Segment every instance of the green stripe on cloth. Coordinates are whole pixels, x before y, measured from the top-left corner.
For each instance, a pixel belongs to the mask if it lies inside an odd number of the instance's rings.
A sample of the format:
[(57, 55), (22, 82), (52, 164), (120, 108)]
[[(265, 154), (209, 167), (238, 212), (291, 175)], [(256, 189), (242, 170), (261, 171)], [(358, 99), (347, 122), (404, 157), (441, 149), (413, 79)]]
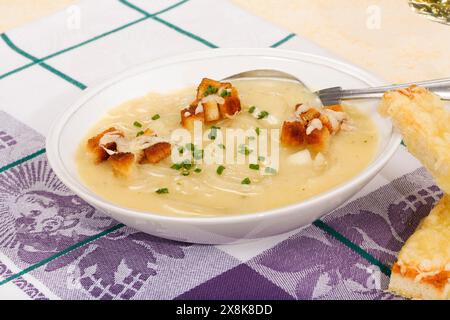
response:
[(98, 239), (119, 229), (124, 227), (126, 225), (120, 224), (117, 225), (102, 232), (93, 236), (89, 237), (84, 240), (73, 245), (45, 259), (40, 262), (33, 265), (1, 281), (0, 282), (0, 286), (5, 284), (26, 274), (64, 255), (89, 243)]
[(276, 48), (288, 41), (292, 38), (296, 36), (296, 34), (294, 33), (292, 33), (290, 34), (284, 38), (277, 42), (272, 45), (271, 44), (271, 48)]
[(327, 224), (320, 220), (317, 220), (312, 224), (335, 238), (343, 244), (353, 251), (358, 254), (366, 260), (374, 265), (378, 266), (379, 268), (385, 275), (390, 276), (391, 272), (389, 268), (381, 262), (359, 246), (355, 244), (348, 239), (340, 233)]
[(150, 18), (167, 26), (172, 29), (197, 41), (211, 48), (219, 48), (216, 45), (202, 38), (201, 37), (181, 28), (155, 15), (152, 15), (146, 11), (129, 2), (130, 1), (123, 0), (119, 0), (120, 2), (126, 6), (139, 12), (145, 16)]
[(39, 59), (35, 57), (21, 49), (17, 47), (5, 33), (2, 33), (0, 36), (4, 41), (11, 49), (17, 53), (38, 64), (45, 69), (60, 77), (70, 83), (82, 90), (86, 89), (88, 87), (87, 86), (56, 69), (45, 63), (40, 61)]
[(147, 17), (148, 17), (152, 16), (147, 12), (141, 8), (125, 0), (119, 0), (119, 2), (120, 2), (128, 7), (133, 9), (137, 11)]
[(34, 158), (46, 152), (46, 150), (45, 148), (38, 151), (23, 158), (9, 164), (0, 168), (0, 173), (1, 173), (9, 169), (21, 164)]
[(183, 0), (170, 6), (155, 13), (133, 21), (116, 28), (94, 37), (74, 45), (53, 53), (46, 56), (23, 66), (19, 67), (4, 74), (0, 76), (0, 80), (16, 73), (40, 63), (57, 56), (83, 46), (90, 43), (108, 36), (132, 26), (150, 18), (152, 16), (156, 16), (163, 13), (173, 9), (189, 1), (190, 0)]

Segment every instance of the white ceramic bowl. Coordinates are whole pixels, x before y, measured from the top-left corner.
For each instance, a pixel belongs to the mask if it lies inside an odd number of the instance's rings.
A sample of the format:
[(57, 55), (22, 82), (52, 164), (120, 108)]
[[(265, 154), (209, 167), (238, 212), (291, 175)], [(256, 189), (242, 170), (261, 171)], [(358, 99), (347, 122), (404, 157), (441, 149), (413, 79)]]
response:
[(393, 131), (390, 122), (378, 116), (376, 112), (376, 102), (362, 103), (359, 107), (367, 109), (379, 129), (380, 141), (374, 160), (360, 174), (343, 184), (308, 200), (296, 204), (251, 214), (204, 218), (194, 217), (171, 217), (122, 207), (102, 198), (91, 191), (83, 184), (77, 172), (74, 158), (76, 148), (88, 129), (96, 123), (107, 111), (125, 101), (144, 95), (150, 91), (166, 92), (196, 84), (204, 77), (220, 79), (232, 74), (253, 69), (276, 69), (288, 72), (300, 78), (312, 89), (322, 88), (339, 85), (349, 88), (382, 85), (386, 83), (366, 72), (350, 65), (324, 57), (304, 53), (272, 49), (218, 49), (178, 56), (151, 62), (128, 71), (103, 84), (88, 90), (58, 119), (51, 129), (47, 139), (47, 153), (51, 166), (57, 175), (73, 192), (98, 209), (117, 220), (136, 229), (161, 237), (187, 242), (213, 244), (230, 243), (270, 236), (290, 231), (308, 224), (339, 206), (352, 196), (371, 180), (383, 167), (395, 152), (401, 141), (400, 136)]

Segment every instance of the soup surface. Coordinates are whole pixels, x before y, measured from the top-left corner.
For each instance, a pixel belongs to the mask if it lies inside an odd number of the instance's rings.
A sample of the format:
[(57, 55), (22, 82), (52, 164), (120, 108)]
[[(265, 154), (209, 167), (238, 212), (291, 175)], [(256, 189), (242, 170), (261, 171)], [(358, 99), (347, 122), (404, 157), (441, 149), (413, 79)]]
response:
[[(318, 166), (316, 154), (311, 153), (311, 161), (304, 157), (291, 157), (302, 149), (279, 146), (279, 166), (267, 175), (267, 159), (260, 157), (250, 168), (250, 157), (254, 151), (250, 147), (250, 141), (260, 139), (257, 134), (252, 138), (246, 139), (246, 146), (239, 145), (235, 142), (237, 153), (245, 156), (245, 163), (197, 163), (191, 169), (187, 176), (172, 168), (173, 163), (170, 157), (157, 164), (136, 165), (128, 178), (114, 176), (108, 161), (96, 165), (87, 152), (86, 143), (89, 138), (111, 127), (122, 130), (127, 136), (134, 136), (142, 128), (136, 128), (136, 122), (157, 132), (159, 136), (170, 136), (173, 131), (180, 128), (180, 111), (194, 99), (196, 88), (188, 88), (165, 95), (151, 93), (144, 97), (127, 102), (111, 111), (89, 131), (77, 150), (76, 159), (79, 175), (89, 189), (111, 202), (122, 206), (165, 215), (186, 216), (216, 216), (249, 213), (289, 205), (322, 193), (352, 178), (365, 168), (373, 158), (378, 144), (378, 135), (376, 127), (368, 115), (355, 107), (343, 106), (353, 129), (348, 131), (342, 130), (332, 137), (330, 146)], [(247, 80), (232, 82), (238, 90), (242, 106), (242, 112), (231, 119), (222, 120), (215, 124), (219, 136), (223, 133), (224, 141), (211, 140), (206, 126), (202, 149), (210, 143), (222, 142), (228, 149), (225, 132), (226, 128), (240, 128), (254, 133), (264, 129), (280, 129), (284, 121), (293, 113), (295, 104), (312, 100), (312, 93), (295, 83), (285, 81), (265, 80)], [(254, 105), (258, 111), (266, 111), (270, 115), (261, 119), (248, 111)], [(268, 158), (274, 147), (269, 147)], [(167, 190), (157, 194), (156, 190)]]

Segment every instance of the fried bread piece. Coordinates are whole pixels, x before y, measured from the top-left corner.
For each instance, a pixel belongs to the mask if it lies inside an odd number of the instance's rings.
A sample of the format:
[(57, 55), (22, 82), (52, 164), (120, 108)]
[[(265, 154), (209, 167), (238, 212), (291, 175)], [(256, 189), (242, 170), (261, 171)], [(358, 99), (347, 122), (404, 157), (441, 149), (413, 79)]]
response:
[(295, 108), (295, 114), (293, 118), (283, 123), (281, 135), (281, 143), (286, 146), (295, 147), (302, 147), (307, 148), (314, 152), (318, 152), (325, 153), (329, 146), (331, 135), (337, 133), (340, 129), (341, 125), (345, 119), (345, 115), (342, 107), (337, 105), (326, 107), (322, 109), (313, 107), (309, 107), (298, 104)]
[(195, 105), (196, 106), (191, 105), (190, 107), (185, 109), (181, 110), (180, 115), (181, 113), (181, 125), (185, 128), (189, 130), (193, 130), (195, 121), (199, 121), (203, 123), (205, 121), (204, 118), (204, 113), (202, 112), (196, 113), (197, 106)]
[(300, 121), (285, 121), (282, 127), (281, 138), (281, 142), (283, 145), (296, 147), (300, 146), (304, 146), (305, 141), (306, 131), (304, 124)]
[(131, 172), (135, 157), (134, 154), (129, 152), (125, 153), (120, 152), (118, 153), (113, 154), (108, 158), (108, 162), (110, 163), (113, 170), (114, 174), (118, 176), (127, 177), (130, 173)]
[(116, 151), (116, 147), (117, 147), (115, 142), (109, 142), (104, 145), (100, 145), (100, 141), (106, 134), (110, 134), (114, 133), (119, 136), (123, 137), (123, 133), (119, 131), (116, 128), (112, 127), (104, 131), (94, 137), (90, 138), (87, 143), (87, 150), (93, 155), (95, 163), (100, 163), (107, 160), (110, 156), (105, 149), (111, 150), (112, 151)]
[(125, 137), (123, 133), (113, 128), (109, 128), (87, 141), (87, 150), (94, 155), (94, 161), (98, 164), (107, 160), (116, 176), (126, 177), (130, 174), (134, 164), (137, 162), (144, 164), (150, 163), (155, 164), (170, 156), (171, 152), (171, 144), (160, 140), (152, 129), (146, 128), (141, 134), (131, 138)]
[(141, 164), (149, 163), (151, 164), (155, 164), (163, 160), (171, 155), (171, 144), (167, 142), (159, 142), (145, 149), (144, 148), (144, 152), (143, 156), (140, 161)]
[(450, 299), (450, 195), (445, 195), (430, 213), (421, 223), (413, 235), (409, 238), (400, 252), (397, 262), (393, 265), (389, 287), (389, 291), (409, 298), (424, 299)]
[(181, 123), (184, 128), (191, 130), (195, 121), (200, 121), (204, 123), (212, 123), (222, 119), (231, 117), (238, 113), (241, 109), (241, 105), (237, 89), (233, 87), (231, 83), (224, 83), (210, 79), (204, 78), (198, 87), (195, 101), (193, 101), (189, 107), (182, 110), (181, 113)]
[(444, 104), (439, 97), (424, 88), (414, 86), (400, 90), (386, 92), (378, 109), (381, 115), (391, 117), (394, 125), (401, 133), (409, 151), (422, 162), (425, 167), (431, 172), (437, 183), (445, 192), (450, 194), (450, 112), (446, 110)]

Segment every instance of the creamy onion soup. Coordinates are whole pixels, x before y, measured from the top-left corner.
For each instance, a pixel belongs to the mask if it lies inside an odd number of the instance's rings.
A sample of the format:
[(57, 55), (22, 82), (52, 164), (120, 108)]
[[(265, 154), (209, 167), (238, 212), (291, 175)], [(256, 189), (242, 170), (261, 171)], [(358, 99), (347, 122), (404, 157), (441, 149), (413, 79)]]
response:
[[(89, 131), (77, 150), (76, 159), (79, 175), (90, 190), (113, 203), (126, 207), (159, 214), (177, 216), (215, 216), (250, 213), (289, 205), (317, 195), (345, 182), (363, 170), (373, 158), (378, 145), (378, 132), (369, 115), (359, 109), (349, 106), (343, 106), (337, 111), (321, 110), (319, 116), (304, 123), (299, 118), (311, 112), (314, 97), (310, 91), (294, 82), (273, 80), (242, 80), (233, 82), (233, 87), (206, 86), (200, 96), (193, 87), (167, 94), (150, 93), (146, 96), (125, 103), (110, 111)], [(238, 94), (240, 106), (234, 103), (234, 113), (222, 115), (217, 121), (200, 123), (203, 135), (201, 143), (174, 140), (173, 132), (187, 126), (186, 121), (206, 113), (209, 105), (224, 106), (223, 101)], [(111, 161), (94, 161), (88, 146), (89, 139), (110, 128), (115, 128), (96, 143), (114, 143), (116, 148), (126, 150), (131, 157), (121, 157), (113, 150), (103, 153), (104, 159), (114, 156), (118, 164), (113, 168), (120, 170), (121, 160), (132, 164), (125, 174), (119, 174), (111, 167), (116, 164)], [(241, 129), (247, 134), (242, 141), (234, 141), (234, 161), (227, 161), (225, 155), (222, 162), (206, 163), (205, 153), (210, 144), (223, 153), (231, 152), (231, 141), (227, 135), (228, 129)], [(326, 147), (320, 144), (305, 147), (295, 139), (299, 122), (303, 124), (305, 141), (312, 138), (316, 132), (325, 131), (327, 124), (330, 132)], [(166, 141), (171, 147), (171, 157), (161, 149), (163, 156), (153, 161), (156, 153), (148, 154), (140, 149)], [(266, 154), (259, 151), (259, 143), (264, 134), (268, 145)], [(174, 162), (174, 156), (191, 160)], [(324, 135), (316, 137), (323, 143)]]

